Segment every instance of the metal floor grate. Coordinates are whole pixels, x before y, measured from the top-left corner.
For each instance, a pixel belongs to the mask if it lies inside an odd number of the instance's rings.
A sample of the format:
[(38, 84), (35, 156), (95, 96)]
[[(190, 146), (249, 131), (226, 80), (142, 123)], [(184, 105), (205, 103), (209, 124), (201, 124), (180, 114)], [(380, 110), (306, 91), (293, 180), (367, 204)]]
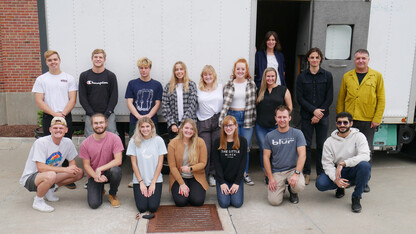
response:
[(204, 231), (223, 230), (222, 225), (219, 218), (216, 205), (212, 204), (206, 204), (200, 207), (187, 206), (185, 207), (177, 207), (174, 205), (163, 205), (159, 207), (157, 212), (155, 212), (155, 218), (151, 219), (148, 224), (147, 233), (162, 232), (174, 232), (197, 231)]

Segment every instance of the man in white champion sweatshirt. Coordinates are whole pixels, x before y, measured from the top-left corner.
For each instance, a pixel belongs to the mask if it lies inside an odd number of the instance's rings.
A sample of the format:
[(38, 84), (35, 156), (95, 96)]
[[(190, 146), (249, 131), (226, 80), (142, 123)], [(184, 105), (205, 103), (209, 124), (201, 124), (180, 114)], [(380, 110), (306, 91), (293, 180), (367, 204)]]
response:
[(324, 143), (322, 158), (322, 163), (325, 174), (323, 174), (316, 180), (316, 186), (319, 191), (336, 190), (335, 198), (342, 198), (345, 194), (345, 188), (350, 185), (351, 182), (356, 184), (352, 197), (352, 210), (357, 213), (361, 211), (362, 208), (360, 202), (365, 186), (370, 178), (371, 170), (371, 166), (369, 162), (370, 158), (370, 150), (365, 135), (355, 128), (351, 128), (353, 125), (353, 119), (351, 114), (347, 112), (342, 112), (336, 115), (337, 130), (333, 131), (328, 139)]

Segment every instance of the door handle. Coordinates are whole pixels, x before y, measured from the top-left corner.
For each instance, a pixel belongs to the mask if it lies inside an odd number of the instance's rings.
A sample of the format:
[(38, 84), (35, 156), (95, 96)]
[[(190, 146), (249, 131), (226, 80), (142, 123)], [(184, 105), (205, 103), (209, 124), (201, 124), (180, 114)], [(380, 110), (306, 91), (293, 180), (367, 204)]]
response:
[(329, 64), (329, 67), (336, 68), (345, 68), (348, 66), (345, 64), (338, 65), (336, 64)]

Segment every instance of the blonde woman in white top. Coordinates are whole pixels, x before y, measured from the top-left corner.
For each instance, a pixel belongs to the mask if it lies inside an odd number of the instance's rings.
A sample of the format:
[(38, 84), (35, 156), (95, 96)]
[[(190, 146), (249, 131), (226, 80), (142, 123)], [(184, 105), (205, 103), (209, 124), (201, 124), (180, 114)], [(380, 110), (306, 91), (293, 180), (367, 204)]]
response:
[(207, 149), (207, 164), (205, 170), (209, 185), (211, 186), (215, 186), (215, 171), (214, 162), (212, 156), (214, 140), (220, 136), (219, 117), (223, 103), (223, 90), (222, 85), (217, 83), (217, 75), (214, 68), (210, 65), (206, 65), (202, 70), (197, 93), (198, 101), (197, 116), (198, 120), (197, 125), (199, 135), (205, 142)]

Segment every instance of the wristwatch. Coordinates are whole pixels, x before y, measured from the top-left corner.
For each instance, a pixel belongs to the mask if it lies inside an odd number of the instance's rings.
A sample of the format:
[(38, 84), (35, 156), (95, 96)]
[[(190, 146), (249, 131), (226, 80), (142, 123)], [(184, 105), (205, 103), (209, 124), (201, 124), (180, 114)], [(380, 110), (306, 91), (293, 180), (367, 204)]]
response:
[(295, 174), (298, 174), (299, 176), (300, 172), (301, 171), (296, 170), (295, 169)]

